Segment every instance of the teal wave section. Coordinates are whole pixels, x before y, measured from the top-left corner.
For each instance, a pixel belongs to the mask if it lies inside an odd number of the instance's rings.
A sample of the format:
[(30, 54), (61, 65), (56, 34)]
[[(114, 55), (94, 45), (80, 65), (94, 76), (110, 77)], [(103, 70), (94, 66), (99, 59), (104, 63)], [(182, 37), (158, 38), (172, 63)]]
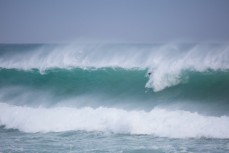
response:
[[(1, 90), (12, 87), (17, 87), (19, 90), (9, 90), (6, 95), (1, 97), (8, 97), (9, 99), (15, 96), (20, 96), (21, 93), (26, 93), (19, 88), (27, 89), (26, 92), (32, 92), (36, 93), (38, 97), (45, 95), (43, 92), (51, 94), (55, 98), (51, 100), (55, 104), (64, 99), (90, 95), (90, 97), (98, 98), (97, 103), (98, 106), (119, 104), (122, 105), (128, 105), (141, 108), (143, 107), (147, 108), (147, 107), (151, 108), (158, 105), (170, 105), (174, 103), (190, 103), (190, 107), (196, 104), (203, 104), (207, 106), (217, 107), (215, 109), (225, 109), (229, 108), (228, 100), (229, 98), (229, 72), (225, 71), (212, 71), (200, 72), (186, 71), (181, 74), (181, 83), (158, 92), (154, 92), (151, 88), (144, 88), (149, 78), (146, 69), (133, 69), (113, 68), (91, 69), (83, 69), (78, 68), (74, 69), (54, 69), (48, 70), (43, 73), (37, 70), (24, 71), (13, 69), (0, 69), (0, 82)], [(28, 99), (28, 103), (34, 100)], [(90, 99), (93, 105), (93, 98)]]

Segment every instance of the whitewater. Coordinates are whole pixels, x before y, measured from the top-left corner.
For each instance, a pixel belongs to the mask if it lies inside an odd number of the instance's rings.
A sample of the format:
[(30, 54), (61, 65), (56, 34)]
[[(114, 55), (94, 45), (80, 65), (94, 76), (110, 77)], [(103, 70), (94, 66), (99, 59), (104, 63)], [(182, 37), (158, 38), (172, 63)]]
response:
[[(0, 152), (46, 152), (84, 152), (229, 152), (229, 43), (205, 43), (197, 44), (193, 43), (181, 44), (176, 43), (160, 44), (114, 44), (102, 43), (92, 44), (75, 43), (71, 44), (0, 44)], [(91, 145), (87, 146), (89, 141)]]

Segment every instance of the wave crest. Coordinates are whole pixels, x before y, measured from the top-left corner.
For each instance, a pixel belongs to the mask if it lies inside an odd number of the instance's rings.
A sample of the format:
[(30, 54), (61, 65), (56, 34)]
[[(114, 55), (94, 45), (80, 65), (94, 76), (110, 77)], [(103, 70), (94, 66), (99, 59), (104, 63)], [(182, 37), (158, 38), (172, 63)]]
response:
[(7, 50), (1, 49), (0, 64), (0, 68), (29, 70), (32, 69), (39, 69), (41, 73), (48, 69), (57, 68), (67, 69), (72, 68), (92, 68), (115, 67), (119, 67), (127, 69), (135, 68), (144, 69), (148, 69), (151, 74), (148, 81), (145, 86), (145, 87), (154, 89), (154, 91), (159, 91), (171, 86), (177, 85), (182, 82), (181, 76), (183, 71), (188, 70), (203, 72), (209, 70), (220, 70), (227, 71), (229, 68), (229, 44), (195, 44), (189, 45), (174, 44), (170, 44), (162, 45), (140, 45), (114, 44), (92, 45), (67, 45), (63, 46), (59, 45), (50, 47), (49, 45), (45, 46), (36, 47), (33, 50), (29, 49), (22, 51), (17, 51), (18, 46), (11, 48), (11, 53)]

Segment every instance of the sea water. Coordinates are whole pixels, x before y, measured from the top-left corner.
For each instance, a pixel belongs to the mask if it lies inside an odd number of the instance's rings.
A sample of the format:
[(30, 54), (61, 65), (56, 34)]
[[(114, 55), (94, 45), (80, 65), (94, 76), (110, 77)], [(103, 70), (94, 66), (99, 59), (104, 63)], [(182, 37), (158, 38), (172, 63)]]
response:
[(0, 44), (0, 152), (145, 152), (225, 152), (229, 152), (229, 45), (224, 43), (184, 44), (88, 44), (73, 44)]

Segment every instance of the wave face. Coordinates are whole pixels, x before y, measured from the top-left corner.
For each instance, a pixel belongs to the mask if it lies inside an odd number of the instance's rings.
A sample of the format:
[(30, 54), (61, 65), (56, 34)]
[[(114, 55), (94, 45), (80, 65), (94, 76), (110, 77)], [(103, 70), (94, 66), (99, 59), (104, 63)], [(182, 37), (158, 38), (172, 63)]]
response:
[(156, 136), (177, 138), (194, 137), (229, 138), (229, 121), (228, 117), (229, 113), (229, 48), (227, 44), (169, 44), (165, 45), (159, 44), (86, 44), (60, 45), (0, 45), (0, 124), (6, 128), (14, 128), (26, 132), (54, 132), (74, 130), (98, 131), (133, 134), (151, 134)]
[(32, 106), (38, 106), (43, 105), (47, 106), (66, 105), (82, 107), (87, 106), (98, 107), (102, 106), (111, 107), (118, 107), (132, 109), (144, 109), (149, 111), (154, 107), (159, 105), (164, 107), (168, 106), (175, 107), (179, 107), (182, 109), (193, 111), (199, 111), (206, 110), (210, 113), (219, 114), (226, 114), (229, 107), (228, 98), (229, 100), (229, 72), (215, 71), (209, 71), (204, 73), (188, 71), (189, 72), (184, 72), (182, 78), (183, 80), (181, 84), (167, 88), (159, 92), (156, 92), (144, 87), (148, 80), (147, 74), (147, 70), (129, 70), (118, 68), (107, 68), (92, 70), (78, 68), (69, 70), (57, 69), (48, 70), (43, 74), (36, 70), (23, 71), (12, 69), (2, 69), (0, 72), (0, 101), (12, 104), (16, 104)]

